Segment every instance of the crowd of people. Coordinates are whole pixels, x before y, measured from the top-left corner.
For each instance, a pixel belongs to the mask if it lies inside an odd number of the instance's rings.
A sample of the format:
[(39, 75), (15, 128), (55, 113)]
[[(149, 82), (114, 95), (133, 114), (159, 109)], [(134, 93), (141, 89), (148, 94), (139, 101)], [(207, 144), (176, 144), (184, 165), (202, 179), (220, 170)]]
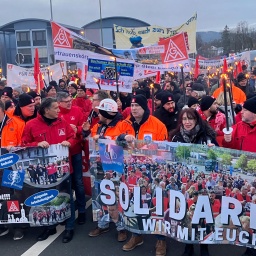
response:
[[(1, 102), (0, 100), (1, 146), (11, 151), (14, 146), (36, 146), (46, 148), (50, 145), (59, 143), (69, 148), (69, 162), (72, 182), (72, 186), (75, 190), (78, 213), (78, 224), (84, 224), (86, 220), (84, 185), (82, 178), (82, 150), (85, 154), (86, 162), (89, 163), (88, 137), (91, 136), (95, 140), (109, 138), (124, 144), (136, 140), (169, 141), (185, 143), (204, 144), (210, 147), (219, 146), (256, 152), (254, 142), (256, 127), (256, 106), (254, 69), (249, 80), (246, 75), (244, 68), (244, 73), (238, 74), (237, 78), (231, 84), (231, 88), (229, 92), (224, 91), (223, 80), (217, 80), (216, 85), (208, 83), (207, 76), (200, 75), (195, 81), (187, 74), (184, 83), (180, 83), (176, 75), (166, 73), (160, 84), (154, 83), (154, 79), (137, 81), (132, 84), (132, 93), (122, 93), (118, 94), (105, 91), (88, 89), (85, 85), (80, 84), (79, 79), (68, 78), (64, 76), (59, 82), (53, 81), (40, 93), (33, 91), (26, 87), (21, 87), (21, 90), (13, 89), (6, 85), (6, 80), (0, 82)], [(229, 182), (230, 176), (217, 175), (217, 179), (208, 180), (210, 177), (193, 176), (185, 171), (185, 179), (181, 170), (183, 166), (172, 166), (173, 170), (165, 174), (155, 171), (155, 176), (150, 176), (146, 165), (146, 170), (141, 172), (143, 179), (131, 178), (138, 185), (145, 186), (148, 190), (148, 184), (161, 183), (161, 187), (166, 190), (177, 189), (183, 191), (190, 201), (196, 196), (196, 191), (201, 193), (203, 185), (207, 191), (213, 198), (214, 191), (209, 184), (222, 183), (225, 191), (234, 190), (235, 181)], [(71, 216), (66, 222), (62, 241), (66, 243), (72, 240), (75, 226), (75, 210), (72, 190), (70, 185), (70, 202)], [(144, 243), (141, 235), (133, 233), (131, 239), (122, 247), (127, 252)], [(166, 255), (166, 244), (165, 237), (157, 234), (156, 255)], [(37, 239), (41, 241), (56, 233), (56, 226), (48, 226)], [(95, 236), (105, 232), (104, 228), (98, 227), (97, 231), (90, 232), (89, 236)], [(207, 246), (201, 245), (201, 256), (209, 256)], [(183, 255), (193, 255), (193, 248), (187, 245)], [(224, 133), (222, 128), (226, 128), (227, 124), (232, 125), (233, 132)], [(24, 233), (20, 231), (13, 235), (15, 240), (23, 238)], [(119, 241), (124, 241), (127, 237), (126, 232), (120, 232)], [(225, 113), (224, 94), (226, 94), (229, 113)], [(0, 236), (8, 233), (8, 227), (2, 227)], [(245, 255), (251, 255), (256, 252), (248, 248)], [(248, 184), (243, 184), (241, 188), (251, 189)], [(194, 185), (194, 194), (189, 192)], [(55, 182), (54, 178), (47, 181)], [(130, 170), (131, 176), (134, 171)]]

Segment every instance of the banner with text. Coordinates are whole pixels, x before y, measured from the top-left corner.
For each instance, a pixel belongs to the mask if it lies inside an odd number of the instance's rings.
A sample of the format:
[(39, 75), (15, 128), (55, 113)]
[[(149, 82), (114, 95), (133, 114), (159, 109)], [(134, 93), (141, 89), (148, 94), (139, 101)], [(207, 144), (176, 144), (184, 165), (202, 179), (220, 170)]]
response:
[(99, 87), (104, 90), (116, 91), (116, 84), (118, 80), (119, 90), (121, 92), (126, 92), (131, 93), (132, 89), (132, 85), (134, 72), (134, 65), (133, 61), (119, 59), (113, 60), (108, 57), (101, 56), (101, 59), (89, 58), (88, 61), (88, 68), (86, 78), (86, 87), (91, 88), (98, 89)]
[(20, 148), (15, 148), (9, 153), (5, 148), (1, 148), (0, 165), (0, 226), (5, 225), (18, 224), (32, 226), (45, 226), (54, 225), (63, 222), (71, 216), (70, 205), (70, 182), (68, 153), (68, 149), (59, 144), (55, 144), (46, 149), (38, 147)]
[[(92, 183), (92, 202), (93, 220), (98, 222), (99, 228), (106, 228), (113, 220), (116, 224), (118, 230), (126, 229), (132, 232), (143, 234), (155, 234), (167, 236), (185, 243), (228, 244), (251, 247), (256, 247), (256, 219), (251, 217), (256, 215), (256, 196), (249, 187), (256, 187), (256, 180), (253, 176), (256, 170), (255, 153), (232, 150), (219, 147), (212, 148), (202, 145), (165, 142), (153, 142), (148, 135), (144, 141), (136, 141), (129, 143), (106, 140), (99, 140), (98, 144), (90, 143), (90, 158), (91, 166), (90, 170)], [(247, 169), (246, 174), (237, 173), (237, 168), (242, 171)]]
[(116, 48), (121, 49), (137, 48), (156, 44), (161, 38), (167, 38), (182, 32), (186, 33), (188, 38), (189, 53), (196, 53), (196, 30), (197, 14), (195, 14), (185, 23), (178, 26), (171, 28), (167, 28), (153, 25), (151, 26), (131, 28), (133, 27), (124, 27), (114, 24), (114, 32), (116, 44)]
[[(36, 87), (34, 77), (34, 68), (25, 68), (11, 64), (7, 64), (7, 86), (12, 87), (13, 89), (21, 87), (22, 85), (26, 85), (30, 87), (32, 89), (36, 89)], [(64, 61), (65, 62), (60, 62), (56, 64), (52, 65), (48, 67), (40, 68), (42, 74), (46, 84), (47, 87), (48, 83), (53, 80), (57, 81), (63, 77), (63, 75), (67, 75), (67, 71), (66, 62)]]

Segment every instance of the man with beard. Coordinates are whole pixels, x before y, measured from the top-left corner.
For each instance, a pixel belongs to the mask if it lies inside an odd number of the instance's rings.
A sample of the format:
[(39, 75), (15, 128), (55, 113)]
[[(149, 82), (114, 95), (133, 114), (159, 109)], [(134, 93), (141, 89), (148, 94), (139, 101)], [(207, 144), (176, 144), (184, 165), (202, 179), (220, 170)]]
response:
[(155, 111), (154, 116), (160, 120), (161, 122), (165, 124), (166, 127), (169, 135), (171, 131), (172, 131), (177, 127), (177, 123), (179, 115), (179, 111), (175, 103), (174, 98), (172, 94), (167, 92), (162, 96), (161, 103), (161, 107)]
[(36, 92), (31, 90), (31, 91), (27, 93), (28, 95), (32, 96), (35, 102), (35, 106), (37, 110), (38, 110), (41, 104), (41, 98), (40, 94), (39, 94)]
[(161, 91), (161, 92), (155, 94), (154, 101), (154, 107), (156, 111), (158, 109), (161, 108), (161, 100), (164, 94), (165, 96), (166, 92), (165, 91)]
[(249, 86), (247, 78), (245, 74), (243, 73), (239, 73), (237, 77), (237, 82), (236, 86), (240, 89), (245, 93), (246, 97), (251, 94), (254, 94), (254, 89), (250, 86)]
[(219, 111), (218, 112), (218, 107), (219, 107), (216, 101), (216, 99), (210, 96), (203, 96), (200, 103), (200, 109), (198, 109), (198, 111), (203, 120), (206, 120), (209, 124), (215, 131), (217, 136), (216, 138), (220, 146), (222, 141), (224, 134), (222, 130), (225, 128), (226, 124), (226, 119), (224, 114)]

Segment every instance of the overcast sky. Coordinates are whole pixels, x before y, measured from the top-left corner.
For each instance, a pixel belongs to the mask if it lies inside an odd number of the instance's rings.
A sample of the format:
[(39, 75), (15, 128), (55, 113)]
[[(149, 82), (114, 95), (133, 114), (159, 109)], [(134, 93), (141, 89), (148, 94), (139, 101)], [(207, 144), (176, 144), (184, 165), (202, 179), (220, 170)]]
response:
[[(247, 21), (249, 25), (256, 26), (256, 0), (200, 0), (101, 0), (102, 17), (119, 16), (123, 16), (135, 18), (142, 20), (152, 25), (157, 25), (167, 27), (173, 27), (182, 24), (192, 16), (196, 11), (198, 15), (197, 31), (206, 31), (211, 30), (216, 31), (220, 31), (227, 25), (231, 28), (236, 26), (239, 21)], [(52, 0), (53, 20), (57, 22), (80, 27), (92, 21), (99, 19), (99, 0)], [(50, 0), (0, 0), (1, 5), (0, 26), (4, 25), (15, 20), (30, 18), (50, 19)]]

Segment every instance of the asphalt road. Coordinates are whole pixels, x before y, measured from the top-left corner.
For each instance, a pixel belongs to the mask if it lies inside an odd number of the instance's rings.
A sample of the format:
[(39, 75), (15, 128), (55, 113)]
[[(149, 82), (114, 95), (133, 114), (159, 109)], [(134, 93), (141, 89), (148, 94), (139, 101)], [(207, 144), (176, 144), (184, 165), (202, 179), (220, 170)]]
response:
[[(25, 235), (23, 239), (18, 241), (13, 241), (13, 233), (11, 232), (7, 235), (0, 238), (0, 244), (1, 256), (37, 256), (35, 255), (46, 256), (52, 255), (59, 256), (120, 256), (124, 255), (127, 256), (144, 255), (146, 256), (155, 255), (155, 248), (156, 238), (152, 235), (144, 235), (144, 244), (134, 249), (133, 251), (127, 252), (122, 251), (122, 247), (124, 243), (117, 242), (117, 233), (114, 225), (110, 225), (110, 232), (104, 234), (98, 237), (92, 238), (88, 236), (89, 231), (96, 227), (96, 223), (92, 222), (92, 217), (91, 206), (87, 210), (87, 221), (85, 225), (77, 225), (75, 229), (75, 234), (73, 239), (70, 243), (64, 244), (61, 242), (62, 236), (61, 232), (64, 230), (64, 226), (57, 226), (58, 231), (56, 235), (50, 237), (45, 241), (37, 243), (36, 238), (42, 230), (41, 228), (30, 228), (25, 231)], [(245, 250), (245, 248), (236, 246), (226, 245), (209, 245), (209, 251), (211, 256), (241, 256)], [(167, 246), (168, 248), (167, 255), (181, 256), (184, 249), (184, 244), (178, 242), (167, 238)], [(199, 246), (195, 244), (195, 255), (200, 255), (199, 250)]]

